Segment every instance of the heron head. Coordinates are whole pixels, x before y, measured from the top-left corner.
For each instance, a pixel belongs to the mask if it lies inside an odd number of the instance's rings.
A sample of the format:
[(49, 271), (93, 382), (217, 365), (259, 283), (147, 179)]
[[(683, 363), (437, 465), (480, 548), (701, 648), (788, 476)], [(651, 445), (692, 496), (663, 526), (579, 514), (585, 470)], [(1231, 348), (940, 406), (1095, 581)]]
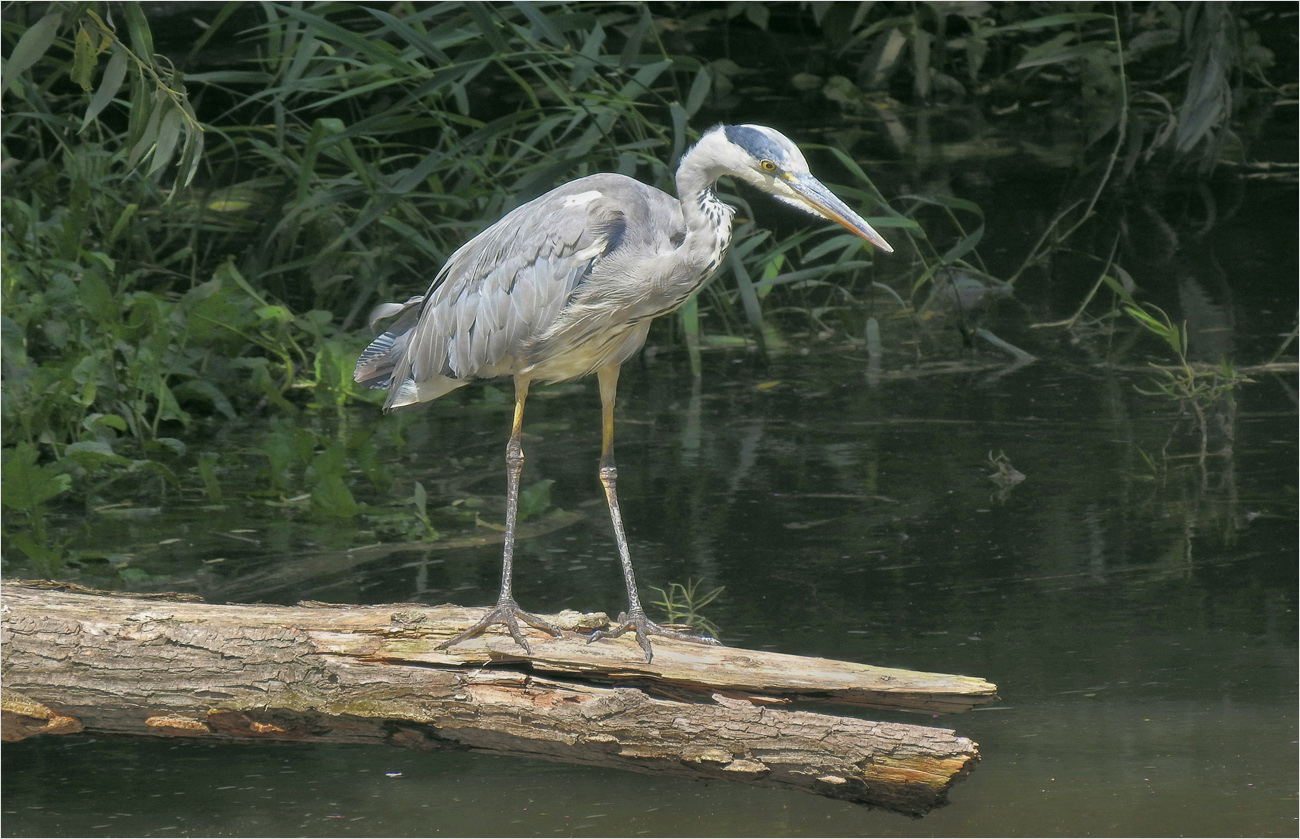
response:
[(804, 156), (793, 142), (774, 129), (757, 125), (725, 125), (714, 129), (726, 139), (727, 153), (724, 164), (726, 172), (743, 180), (784, 202), (817, 216), (836, 222), (886, 252), (892, 252), (892, 247), (863, 219), (839, 199), (824, 185), (811, 174)]

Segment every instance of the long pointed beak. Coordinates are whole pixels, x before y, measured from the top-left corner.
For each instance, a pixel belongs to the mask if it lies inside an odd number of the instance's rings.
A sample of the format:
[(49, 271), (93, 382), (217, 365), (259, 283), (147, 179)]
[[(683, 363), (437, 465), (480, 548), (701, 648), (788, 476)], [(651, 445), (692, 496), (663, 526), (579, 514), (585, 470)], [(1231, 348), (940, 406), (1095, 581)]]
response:
[(792, 177), (787, 181), (797, 194), (799, 203), (812, 212), (837, 223), (871, 243), (877, 248), (887, 253), (893, 253), (893, 248), (869, 224), (839, 199), (819, 181), (810, 175)]

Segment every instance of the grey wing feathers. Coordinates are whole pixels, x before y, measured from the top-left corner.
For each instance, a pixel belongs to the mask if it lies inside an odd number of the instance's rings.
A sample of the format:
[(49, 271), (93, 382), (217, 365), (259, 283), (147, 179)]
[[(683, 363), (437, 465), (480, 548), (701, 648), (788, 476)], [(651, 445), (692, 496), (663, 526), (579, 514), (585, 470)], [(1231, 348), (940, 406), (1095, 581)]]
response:
[(385, 408), (433, 399), (475, 378), (509, 373), (518, 346), (549, 327), (598, 258), (621, 238), (622, 212), (582, 179), (559, 188), (509, 213), (451, 255), (426, 295), (411, 298), (403, 304), (386, 304), (375, 311), (377, 318), (397, 317), (390, 327), (370, 344), (359, 360), (354, 378), (367, 386), (391, 389)]
[(380, 321), (394, 316), (401, 315), (387, 331), (372, 341), (359, 357), (354, 376), (356, 381), (373, 388), (389, 387), (395, 360), (403, 355), (409, 340), (409, 330), (416, 323), (424, 296), (416, 296), (407, 300), (404, 304), (388, 303), (376, 307), (372, 312), (369, 320), (372, 328)]

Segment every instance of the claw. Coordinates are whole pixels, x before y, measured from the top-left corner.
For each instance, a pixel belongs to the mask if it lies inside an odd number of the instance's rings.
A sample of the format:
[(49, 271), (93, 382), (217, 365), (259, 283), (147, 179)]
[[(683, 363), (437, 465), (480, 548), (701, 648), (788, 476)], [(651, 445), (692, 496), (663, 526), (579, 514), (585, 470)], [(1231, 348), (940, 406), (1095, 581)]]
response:
[(561, 636), (561, 631), (543, 619), (520, 609), (513, 599), (504, 598), (474, 625), (450, 639), (436, 646), (436, 650), (445, 650), (456, 644), (482, 633), (487, 627), (499, 624), (505, 626), (512, 638), (526, 653), (531, 654), (531, 649), (521, 634), (517, 620), (522, 620), (529, 625), (557, 637)]
[(633, 631), (639, 645), (645, 654), (647, 664), (652, 663), (653, 655), (652, 649), (648, 636), (652, 634), (679, 640), (709, 645), (720, 645), (719, 641), (709, 636), (695, 635), (666, 628), (649, 619), (642, 610), (634, 610), (631, 614), (625, 613), (620, 614), (614, 627), (594, 632), (588, 639), (588, 644), (603, 638), (617, 638), (629, 631)]

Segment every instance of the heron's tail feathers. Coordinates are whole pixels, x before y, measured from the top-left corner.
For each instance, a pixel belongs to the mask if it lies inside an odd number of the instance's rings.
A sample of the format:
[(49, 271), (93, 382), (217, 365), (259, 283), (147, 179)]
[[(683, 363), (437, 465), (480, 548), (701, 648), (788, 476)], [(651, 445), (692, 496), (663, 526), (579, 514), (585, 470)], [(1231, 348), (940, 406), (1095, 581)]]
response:
[(386, 388), (390, 386), (394, 368), (403, 356), (409, 341), (410, 331), (418, 320), (423, 296), (415, 296), (402, 303), (383, 303), (372, 310), (369, 320), (372, 329), (381, 320), (398, 317), (388, 330), (373, 340), (360, 356), (354, 374), (354, 380), (371, 388)]
[(372, 327), (381, 320), (397, 317), (389, 328), (371, 342), (359, 357), (354, 374), (354, 380), (370, 388), (387, 389), (389, 393), (384, 406), (386, 410), (432, 400), (466, 383), (460, 380), (439, 376), (417, 383), (411, 373), (411, 365), (405, 357), (414, 328), (418, 322), (424, 300), (424, 296), (415, 296), (402, 303), (386, 303), (376, 307), (371, 313), (370, 322)]

